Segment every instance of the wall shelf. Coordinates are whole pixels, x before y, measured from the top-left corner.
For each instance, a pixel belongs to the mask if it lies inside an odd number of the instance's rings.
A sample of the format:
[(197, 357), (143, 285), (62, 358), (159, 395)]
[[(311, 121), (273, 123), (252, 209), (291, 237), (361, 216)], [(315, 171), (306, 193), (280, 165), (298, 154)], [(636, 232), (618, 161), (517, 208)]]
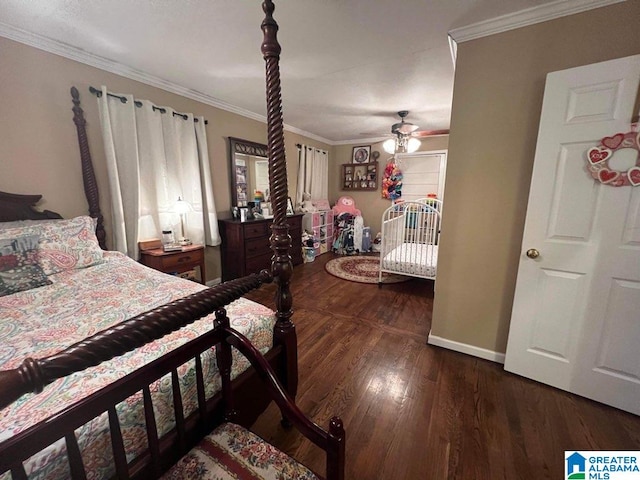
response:
[(355, 191), (359, 190), (364, 191), (376, 190), (378, 186), (378, 162), (370, 162), (368, 163), (356, 163), (342, 164), (341, 175), (341, 190)]

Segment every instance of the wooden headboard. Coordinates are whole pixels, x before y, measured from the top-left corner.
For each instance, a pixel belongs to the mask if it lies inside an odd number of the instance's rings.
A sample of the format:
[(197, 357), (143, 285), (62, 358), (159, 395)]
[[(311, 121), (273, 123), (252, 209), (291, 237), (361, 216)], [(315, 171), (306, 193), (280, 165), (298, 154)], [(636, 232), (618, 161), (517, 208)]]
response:
[[(99, 200), (99, 193), (92, 160), (90, 154), (86, 130), (86, 121), (80, 103), (79, 93), (76, 87), (71, 87), (71, 93), (73, 105), (72, 110), (74, 114), (73, 120), (76, 125), (81, 162), (84, 190), (88, 205), (89, 215), (97, 220), (96, 235), (101, 248), (106, 251), (106, 232), (104, 226), (104, 219), (100, 209)], [(62, 218), (60, 214), (47, 210), (40, 212), (33, 207), (41, 200), (42, 195), (36, 194), (17, 194), (0, 192), (0, 222), (21, 220), (58, 219)]]
[(8, 193), (0, 191), (0, 222), (4, 222), (20, 220), (58, 219), (62, 218), (58, 213), (47, 210), (41, 211), (36, 210), (34, 206), (41, 200), (42, 196), (37, 194), (31, 195), (25, 195)]

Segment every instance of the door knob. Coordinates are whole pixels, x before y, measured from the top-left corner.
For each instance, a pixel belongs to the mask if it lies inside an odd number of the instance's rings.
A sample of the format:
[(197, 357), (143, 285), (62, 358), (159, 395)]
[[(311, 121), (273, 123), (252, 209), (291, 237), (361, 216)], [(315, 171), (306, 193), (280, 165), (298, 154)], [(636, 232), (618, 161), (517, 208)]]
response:
[(540, 256), (540, 252), (536, 249), (534, 248), (532, 248), (526, 251), (526, 256), (532, 259), (535, 259), (539, 257)]

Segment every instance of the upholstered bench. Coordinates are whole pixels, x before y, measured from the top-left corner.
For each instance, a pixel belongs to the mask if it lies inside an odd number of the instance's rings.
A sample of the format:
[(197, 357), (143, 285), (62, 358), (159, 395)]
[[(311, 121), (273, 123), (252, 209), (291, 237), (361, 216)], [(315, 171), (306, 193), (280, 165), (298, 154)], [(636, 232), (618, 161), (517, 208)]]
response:
[(259, 437), (241, 426), (231, 423), (224, 423), (217, 428), (188, 453), (163, 476), (163, 480), (228, 480), (241, 479), (264, 480), (321, 480), (313, 472)]

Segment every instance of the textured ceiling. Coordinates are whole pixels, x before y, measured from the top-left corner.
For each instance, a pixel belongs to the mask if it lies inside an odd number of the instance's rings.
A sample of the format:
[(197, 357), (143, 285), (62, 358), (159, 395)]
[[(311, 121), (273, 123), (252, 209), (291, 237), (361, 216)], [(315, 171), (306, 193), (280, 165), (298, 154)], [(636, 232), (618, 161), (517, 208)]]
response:
[[(449, 128), (454, 70), (447, 35), (450, 30), (549, 3), (543, 0), (276, 0), (275, 18), (280, 25), (279, 39), (282, 46), (281, 70), (285, 124), (333, 143), (375, 137), (388, 132), (398, 110), (410, 110), (408, 120), (427, 130)], [(260, 51), (262, 33), (259, 27), (263, 16), (259, 1), (239, 0), (1, 0), (0, 20), (4, 26), (30, 33), (73, 47), (258, 115), (265, 115), (264, 66)]]

